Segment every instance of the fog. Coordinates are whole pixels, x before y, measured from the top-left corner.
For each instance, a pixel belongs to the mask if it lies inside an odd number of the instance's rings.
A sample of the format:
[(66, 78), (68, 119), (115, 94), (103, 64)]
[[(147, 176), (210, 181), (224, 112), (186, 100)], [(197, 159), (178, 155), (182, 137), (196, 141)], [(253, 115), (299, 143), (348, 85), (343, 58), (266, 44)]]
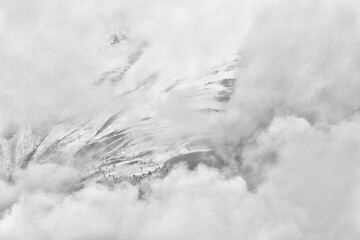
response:
[(244, 157), (250, 164), (257, 165), (268, 152), (277, 151), (277, 164), (264, 170), (266, 179), (258, 188), (256, 192), (249, 191), (242, 176), (227, 178), (218, 170), (200, 166), (194, 171), (189, 171), (185, 166), (179, 166), (163, 179), (156, 179), (145, 181), (139, 186), (124, 183), (112, 188), (97, 184), (91, 184), (76, 192), (76, 171), (70, 168), (52, 165), (31, 165), (26, 171), (18, 171), (13, 185), (1, 183), (1, 191), (7, 194), (1, 200), (1, 209), (3, 216), (0, 222), (0, 235), (3, 239), (205, 239), (357, 239), (359, 235), (359, 218), (358, 205), (359, 197), (358, 172), (360, 151), (357, 147), (360, 134), (360, 120), (358, 116), (350, 120), (341, 122), (326, 131), (317, 129), (304, 119), (293, 117), (279, 118), (274, 120), (266, 131), (259, 134), (256, 143), (244, 151)]
[[(219, 169), (202, 165), (191, 171), (181, 162), (166, 177), (148, 179), (136, 185), (125, 182), (113, 187), (91, 183), (80, 188), (80, 173), (71, 167), (52, 164), (30, 164), (27, 169), (17, 169), (13, 183), (0, 181), (0, 239), (18, 240), (45, 239), (242, 239), (356, 240), (360, 238), (359, 184), (360, 132), (360, 72), (359, 68), (360, 52), (360, 3), (354, 0), (340, 1), (269, 1), (177, 1), (85, 1), (45, 1), (37, 0), (30, 3), (22, 1), (0, 1), (0, 131), (11, 123), (20, 126), (82, 120), (106, 106), (126, 84), (151, 72), (162, 71), (164, 75), (180, 71), (185, 75), (194, 76), (199, 69), (235, 54), (241, 59), (234, 93), (225, 112), (215, 118), (202, 119), (202, 124), (174, 120), (175, 132), (181, 127), (210, 141), (218, 154), (229, 163), (227, 168)], [(104, 37), (117, 30), (125, 31), (137, 45), (146, 42), (147, 46), (142, 59), (129, 81), (115, 86), (94, 87), (94, 83), (102, 73), (121, 63), (122, 52), (112, 53)], [(165, 107), (179, 109), (180, 116), (183, 102), (169, 100)]]

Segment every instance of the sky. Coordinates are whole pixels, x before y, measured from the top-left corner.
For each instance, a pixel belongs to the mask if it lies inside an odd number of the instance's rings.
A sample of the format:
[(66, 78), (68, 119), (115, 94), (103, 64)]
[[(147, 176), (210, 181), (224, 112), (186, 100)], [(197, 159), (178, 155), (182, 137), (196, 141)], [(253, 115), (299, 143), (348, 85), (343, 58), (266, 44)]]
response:
[[(113, 187), (94, 183), (78, 190), (79, 172), (71, 167), (52, 164), (30, 165), (26, 170), (17, 170), (13, 185), (0, 180), (0, 239), (18, 240), (47, 239), (55, 240), (70, 239), (189, 239), (350, 240), (360, 239), (359, 179), (360, 137), (360, 67), (360, 26), (360, 2), (353, 0), (286, 1), (282, 0), (248, 1), (222, 0), (174, 0), (96, 1), (66, 0), (4, 1), (0, 2), (0, 129), (6, 129), (9, 124), (38, 126), (45, 122), (76, 121), (96, 112), (112, 100), (123, 86), (94, 88), (93, 84), (103, 72), (113, 67), (122, 58), (121, 54), (114, 54), (106, 43), (106, 36), (117, 30), (125, 31), (138, 44), (146, 42), (148, 46), (137, 74), (144, 75), (149, 71), (178, 72), (193, 76), (201, 68), (211, 65), (235, 54), (240, 57), (241, 65), (237, 71), (237, 84), (227, 110), (215, 123), (210, 119), (202, 125), (207, 131), (203, 131), (218, 153), (229, 162), (229, 169), (217, 169), (201, 165), (192, 171), (181, 164), (162, 179), (149, 179), (136, 186), (125, 182)], [(189, 123), (189, 130), (199, 127)]]

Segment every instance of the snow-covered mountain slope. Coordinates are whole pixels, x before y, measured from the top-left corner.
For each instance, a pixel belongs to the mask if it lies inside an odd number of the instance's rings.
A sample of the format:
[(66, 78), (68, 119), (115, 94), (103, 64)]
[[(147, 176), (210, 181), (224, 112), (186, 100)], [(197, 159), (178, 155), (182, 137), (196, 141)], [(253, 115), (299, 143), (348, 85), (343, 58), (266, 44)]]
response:
[(117, 67), (103, 74), (101, 78), (95, 85), (98, 87), (103, 84), (111, 84), (121, 89), (117, 97), (105, 108), (86, 121), (81, 124), (73, 124), (69, 122), (63, 122), (51, 127), (44, 126), (36, 129), (27, 128), (17, 129), (13, 125), (0, 139), (0, 164), (3, 176), (10, 177), (16, 167), (25, 167), (34, 162), (38, 163), (53, 162), (66, 162), (83, 171), (84, 181), (116, 181), (125, 178), (140, 178), (162, 171), (165, 163), (184, 155), (199, 152), (207, 152), (213, 150), (204, 137), (207, 130), (200, 127), (208, 119), (215, 119), (224, 112), (234, 89), (235, 79), (235, 71), (238, 64), (238, 58), (234, 57), (209, 69), (205, 69), (195, 76), (184, 76), (180, 73), (170, 77), (161, 73), (151, 72), (146, 78), (130, 79), (136, 84), (123, 84), (127, 77), (127, 73), (130, 69), (136, 73), (137, 64), (146, 48), (146, 44), (130, 44), (127, 38), (119, 33), (113, 33), (110, 38), (111, 45), (117, 52), (119, 48), (123, 48), (122, 53), (126, 53), (126, 60)]

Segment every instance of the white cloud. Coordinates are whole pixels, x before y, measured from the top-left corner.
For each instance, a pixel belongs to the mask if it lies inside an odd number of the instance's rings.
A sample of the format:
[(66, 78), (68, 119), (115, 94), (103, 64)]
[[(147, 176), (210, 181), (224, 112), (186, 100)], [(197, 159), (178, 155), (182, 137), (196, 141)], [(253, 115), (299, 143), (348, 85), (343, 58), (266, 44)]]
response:
[[(19, 195), (2, 210), (4, 215), (0, 222), (0, 237), (4, 239), (202, 239), (302, 239), (311, 240), (334, 239), (357, 239), (360, 235), (358, 226), (359, 214), (358, 172), (360, 151), (357, 147), (359, 141), (360, 117), (356, 116), (350, 120), (343, 121), (326, 130), (316, 128), (304, 119), (295, 117), (278, 118), (273, 121), (267, 130), (258, 135), (254, 144), (246, 146), (244, 152), (245, 164), (256, 167), (261, 159), (256, 159), (257, 154), (270, 149), (277, 152), (277, 163), (267, 168), (265, 174), (266, 179), (255, 192), (248, 191), (245, 181), (240, 176), (227, 178), (215, 169), (210, 169), (200, 165), (194, 172), (179, 166), (163, 179), (155, 179), (145, 182), (140, 186), (124, 183), (112, 188), (97, 184), (91, 184), (78, 191), (69, 192), (74, 186), (74, 171), (68, 168), (43, 165), (35, 165), (18, 176), (14, 185), (3, 184), (9, 193), (15, 192)], [(139, 198), (140, 188), (143, 195)]]
[[(78, 191), (69, 192), (74, 186), (74, 171), (68, 168), (43, 165), (35, 165), (18, 176), (13, 186), (2, 183), (8, 193), (14, 192), (18, 194), (2, 211), (4, 215), (0, 222), (0, 237), (7, 239), (172, 239), (302, 239), (311, 240), (334, 239), (357, 239), (360, 235), (360, 231), (358, 227), (359, 209), (358, 173), (360, 152), (358, 145), (360, 133), (360, 117), (356, 116), (352, 119), (343, 121), (326, 130), (315, 127), (304, 119), (295, 117), (276, 118), (266, 131), (261, 132), (254, 143), (246, 146), (243, 155), (245, 164), (254, 168), (261, 167), (259, 154), (271, 150), (277, 153), (277, 163), (266, 167), (264, 174), (265, 179), (255, 192), (248, 191), (245, 180), (239, 176), (227, 178), (215, 169), (209, 169), (201, 165), (194, 172), (180, 166), (163, 179), (154, 179), (137, 186), (124, 183), (113, 188), (93, 183)], [(139, 198), (140, 188), (143, 195)]]
[[(140, 75), (149, 70), (172, 71), (182, 69), (190, 75), (204, 62), (208, 64), (239, 49), (243, 65), (239, 70), (236, 91), (228, 110), (210, 136), (223, 154), (231, 162), (236, 154), (241, 157), (240, 174), (228, 178), (219, 170), (200, 167), (193, 172), (179, 166), (163, 179), (154, 179), (137, 186), (124, 183), (112, 188), (97, 184), (91, 184), (75, 192), (79, 173), (68, 167), (52, 165), (32, 166), (18, 173), (14, 184), (0, 183), (0, 210), (0, 239), (18, 240), (45, 239), (282, 239), (322, 240), (359, 239), (359, 162), (360, 122), (358, 114), (359, 107), (359, 7), (357, 1), (269, 1), (263, 2), (229, 1), (158, 1), (149, 3), (142, 1), (120, 1), (101, 4), (94, 1), (37, 1), (30, 4), (22, 1), (1, 1), (0, 19), (6, 21), (0, 25), (1, 37), (0, 57), (2, 77), (0, 81), (0, 104), (1, 124), (13, 121), (19, 124), (44, 121), (58, 114), (61, 119), (79, 114), (85, 103), (95, 104), (105, 93), (89, 93), (89, 85), (116, 57), (103, 50), (100, 38), (117, 28), (129, 29), (134, 38), (149, 41), (149, 48), (139, 69)], [(257, 191), (249, 191), (247, 184), (253, 184)], [(177, 109), (186, 111), (188, 106), (180, 105)], [(146, 194), (139, 199), (140, 188)], [(170, 105), (180, 103), (175, 99)]]

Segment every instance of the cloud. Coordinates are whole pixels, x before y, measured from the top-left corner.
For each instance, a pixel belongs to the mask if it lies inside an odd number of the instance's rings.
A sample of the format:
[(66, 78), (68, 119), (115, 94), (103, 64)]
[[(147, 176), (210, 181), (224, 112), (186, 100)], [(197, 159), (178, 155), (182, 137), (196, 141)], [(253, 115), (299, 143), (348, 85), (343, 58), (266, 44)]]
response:
[[(233, 129), (237, 128), (239, 133), (243, 138), (247, 138), (260, 128), (269, 124), (275, 116), (294, 115), (308, 119), (312, 123), (320, 123), (329, 124), (338, 122), (352, 115), (359, 110), (359, 97), (357, 93), (360, 88), (358, 61), (360, 54), (357, 42), (359, 38), (359, 21), (358, 17), (359, 5), (356, 1), (295, 1), (290, 4), (283, 1), (274, 1), (260, 7), (249, 30), (240, 47), (240, 54), (243, 66), (239, 71), (236, 89), (232, 104), (224, 121), (232, 123), (223, 124)], [(239, 135), (233, 134), (236, 139)]]
[[(95, 1), (49, 1), (37, 0), (30, 3), (19, 1), (1, 1), (1, 25), (0, 29), (1, 53), (0, 57), (2, 77), (0, 83), (1, 88), (0, 93), (2, 125), (16, 123), (20, 125), (28, 124), (37, 125), (47, 121), (62, 121), (94, 113), (110, 101), (116, 92), (111, 88), (94, 88), (93, 83), (98, 80), (103, 72), (120, 65), (126, 54), (113, 48), (106, 43), (105, 38), (111, 33), (118, 30), (126, 32), (134, 43), (147, 42), (149, 47), (143, 57), (144, 59), (137, 69), (134, 77), (129, 80), (135, 82), (151, 73), (159, 71), (167, 72), (184, 70), (185, 75), (197, 70), (202, 63), (218, 60), (219, 55), (225, 56), (236, 51), (233, 46), (241, 36), (243, 28), (238, 25), (245, 24), (246, 17), (237, 10), (248, 7), (242, 2), (230, 4), (226, 1), (164, 1), (160, 0), (149, 3), (144, 1), (119, 1), (109, 0), (102, 3)], [(244, 19), (244, 22), (233, 21), (234, 18)], [(127, 87), (124, 82), (119, 88)], [(232, 34), (235, 30), (240, 34)]]
[(94, 82), (99, 79), (102, 73), (116, 66), (125, 55), (114, 51), (106, 41), (105, 37), (112, 32), (118, 30), (114, 11), (110, 11), (100, 4), (98, 9), (91, 0), (86, 3), (79, 1), (47, 1), (37, 0), (30, 3), (19, 1), (1, 1), (1, 15), (3, 20), (1, 24), (0, 70), (2, 74), (0, 82), (0, 109), (3, 125), (15, 123), (21, 126), (26, 125), (39, 125), (44, 122), (61, 121), (92, 114), (109, 101), (114, 94), (111, 88), (94, 88)]
[[(52, 165), (30, 165), (28, 169), (17, 173), (14, 184), (1, 183), (2, 191), (7, 193), (1, 204), (0, 237), (4, 239), (173, 239), (303, 239), (307, 240), (336, 239), (357, 239), (360, 235), (359, 222), (359, 172), (358, 174), (360, 152), (358, 147), (360, 126), (360, 116), (357, 115), (350, 119), (342, 121), (328, 129), (320, 129), (312, 125), (305, 119), (292, 116), (275, 118), (267, 129), (258, 134), (255, 141), (244, 148), (244, 164), (260, 171), (253, 173), (258, 177), (262, 177), (263, 181), (254, 192), (248, 190), (247, 183), (243, 177), (239, 176), (226, 177), (221, 171), (201, 165), (192, 172), (182, 165), (175, 168), (169, 175), (162, 179), (151, 179), (138, 185), (132, 185), (125, 182), (114, 187), (91, 183), (78, 190), (77, 171), (67, 167)], [(264, 155), (268, 152), (276, 152), (276, 164), (266, 166)]]
[(190, 172), (182, 167), (172, 171), (167, 178), (150, 181), (148, 186), (144, 186), (146, 193), (144, 199), (139, 199), (139, 187), (130, 185), (125, 183), (112, 189), (99, 185), (92, 184), (81, 190), (70, 195), (45, 191), (40, 187), (28, 194), (24, 193), (5, 215), (0, 222), (0, 237), (7, 239), (153, 239), (204, 239), (232, 239), (245, 238), (262, 239), (265, 235), (271, 239), (278, 239), (297, 236), (299, 232), (292, 219), (283, 218), (276, 220), (269, 221), (269, 217), (276, 217), (267, 208), (266, 197), (254, 195), (246, 190), (246, 183), (239, 177), (228, 179), (224, 178), (218, 171), (200, 166), (195, 172)]
[[(360, 126), (360, 116), (355, 116), (351, 119), (342, 121), (326, 130), (316, 128), (303, 118), (293, 117), (275, 118), (267, 129), (259, 134), (254, 144), (246, 147), (244, 151), (245, 164), (255, 166), (262, 161), (260, 153), (271, 150), (277, 152), (277, 163), (265, 169), (264, 174), (265, 180), (255, 192), (248, 190), (246, 181), (240, 176), (226, 177), (218, 170), (200, 165), (196, 170), (190, 171), (181, 165), (174, 169), (169, 175), (162, 179), (151, 179), (139, 185), (132, 185), (125, 182), (112, 188), (98, 184), (90, 184), (75, 192), (74, 170), (58, 166), (59, 172), (54, 165), (35, 165), (19, 175), (14, 185), (1, 184), (7, 188), (7, 192), (21, 193), (2, 210), (3, 217), (0, 221), (0, 237), (4, 239), (202, 239), (301, 239), (309, 240), (334, 239), (357, 239), (360, 235), (359, 222), (358, 160), (360, 152), (358, 147)], [(49, 179), (44, 185), (44, 179)]]
[[(117, 55), (111, 55), (100, 39), (115, 29), (126, 29), (134, 39), (148, 42), (148, 48), (129, 82), (154, 71), (175, 72), (183, 69), (186, 75), (193, 75), (201, 64), (211, 65), (214, 61), (237, 51), (241, 57), (235, 92), (227, 111), (206, 134), (223, 158), (228, 160), (234, 174), (229, 177), (226, 170), (210, 168), (201, 165), (192, 172), (180, 165), (162, 179), (149, 179), (136, 186), (125, 182), (113, 187), (92, 183), (78, 190), (80, 173), (70, 167), (54, 165), (30, 165), (27, 170), (18, 171), (13, 184), (0, 181), (0, 192), (5, 196), (0, 198), (0, 239), (191, 239), (294, 239), (309, 240), (356, 239), (360, 237), (359, 220), (359, 138), (360, 134), (359, 97), (359, 7), (356, 1), (269, 1), (262, 2), (232, 1), (131, 1), (109, 1), (107, 5), (91, 1), (38, 1), (29, 4), (18, 1), (1, 1), (0, 19), (5, 21), (0, 25), (1, 37), (0, 55), (2, 76), (0, 83), (0, 104), (1, 126), (15, 121), (19, 126), (46, 121), (54, 116), (62, 119), (82, 115), (84, 106), (90, 104), (89, 110), (108, 94), (107, 90), (94, 93), (90, 86), (99, 74), (117, 61)], [(165, 105), (168, 110), (175, 104), (174, 123), (179, 110), (187, 112), (190, 107), (177, 100), (183, 96), (172, 96)], [(192, 129), (191, 123), (187, 126), (179, 119), (180, 126)], [(210, 127), (206, 123), (215, 119), (204, 119), (203, 127)]]

